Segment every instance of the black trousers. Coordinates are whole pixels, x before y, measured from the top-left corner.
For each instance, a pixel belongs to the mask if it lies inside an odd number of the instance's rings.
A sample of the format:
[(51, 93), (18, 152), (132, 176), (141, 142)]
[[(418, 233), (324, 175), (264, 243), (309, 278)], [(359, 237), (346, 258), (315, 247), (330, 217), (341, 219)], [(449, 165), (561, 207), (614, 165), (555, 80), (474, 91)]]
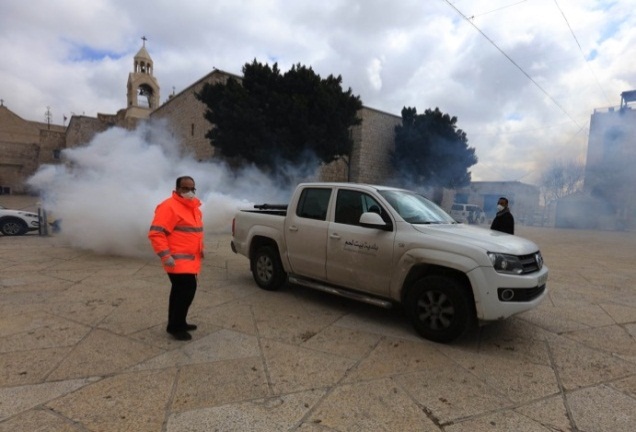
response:
[(187, 322), (186, 319), (189, 308), (194, 298), (197, 286), (197, 274), (185, 274), (167, 273), (171, 283), (171, 290), (169, 300), (168, 323), (166, 331), (170, 332), (183, 331)]

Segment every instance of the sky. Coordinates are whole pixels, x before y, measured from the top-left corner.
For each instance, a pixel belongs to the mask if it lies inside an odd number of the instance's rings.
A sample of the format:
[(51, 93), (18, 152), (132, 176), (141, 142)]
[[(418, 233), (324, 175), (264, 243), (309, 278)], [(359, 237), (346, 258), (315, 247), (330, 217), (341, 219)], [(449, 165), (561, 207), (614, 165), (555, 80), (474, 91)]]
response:
[(414, 107), (420, 113), (436, 107), (456, 118), (480, 161), (470, 169), (474, 181), (516, 180), (539, 185), (541, 172), (554, 160), (585, 162), (590, 117), (595, 109), (620, 105), (620, 92), (636, 89), (636, 0), (321, 0), (170, 0), (1, 0), (0, 7), (0, 98), (5, 106), (26, 120), (45, 121), (48, 108), (53, 123), (62, 124), (64, 116), (111, 114), (126, 106), (126, 83), (143, 36), (154, 63), (154, 74), (160, 84), (162, 103), (173, 92), (178, 93), (216, 68), (241, 76), (242, 66), (255, 60), (277, 66), (284, 72), (297, 63), (311, 67), (319, 76), (341, 75), (344, 87), (360, 97), (363, 105), (400, 116), (403, 107)]

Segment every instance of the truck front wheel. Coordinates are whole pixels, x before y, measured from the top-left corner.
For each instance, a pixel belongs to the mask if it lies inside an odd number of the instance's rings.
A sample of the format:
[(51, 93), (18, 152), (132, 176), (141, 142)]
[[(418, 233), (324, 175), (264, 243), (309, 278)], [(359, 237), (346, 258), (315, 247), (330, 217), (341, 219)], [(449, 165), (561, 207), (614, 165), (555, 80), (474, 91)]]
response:
[(411, 287), (407, 294), (405, 307), (408, 315), (415, 329), (422, 337), (436, 342), (447, 343), (461, 336), (474, 322), (474, 309), (472, 303), (472, 299), (467, 290), (457, 279), (438, 275), (431, 275), (418, 280)]
[(251, 267), (254, 280), (259, 287), (266, 290), (277, 290), (285, 281), (286, 276), (280, 260), (278, 252), (270, 246), (264, 246), (257, 249), (252, 256)]

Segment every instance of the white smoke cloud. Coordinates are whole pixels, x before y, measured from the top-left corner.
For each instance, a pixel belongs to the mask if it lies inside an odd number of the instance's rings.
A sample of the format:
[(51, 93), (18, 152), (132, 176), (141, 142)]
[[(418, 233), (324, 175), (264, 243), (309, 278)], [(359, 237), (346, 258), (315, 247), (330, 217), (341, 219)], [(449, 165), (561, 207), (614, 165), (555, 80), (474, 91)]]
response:
[(273, 202), (288, 203), (290, 188), (280, 188), (263, 173), (252, 167), (233, 174), (223, 163), (201, 163), (188, 156), (180, 156), (179, 144), (172, 139), (161, 124), (147, 123), (132, 131), (115, 127), (97, 135), (85, 146), (63, 150), (64, 165), (44, 165), (28, 181), (29, 185), (40, 193), (42, 206), (49, 214), (50, 219), (61, 219), (61, 236), (68, 240), (72, 246), (101, 253), (125, 256), (152, 256), (147, 234), (157, 204), (169, 197), (179, 176), (188, 175), (195, 179), (198, 197), (201, 201), (206, 234), (230, 234), (232, 218), (238, 209), (251, 207), (253, 203)]

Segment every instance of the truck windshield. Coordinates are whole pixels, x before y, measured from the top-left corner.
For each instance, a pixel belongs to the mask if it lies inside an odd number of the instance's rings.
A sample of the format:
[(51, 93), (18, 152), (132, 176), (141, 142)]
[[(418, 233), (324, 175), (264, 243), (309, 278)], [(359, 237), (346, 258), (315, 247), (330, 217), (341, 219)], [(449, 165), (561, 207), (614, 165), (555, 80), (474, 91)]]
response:
[(402, 218), (407, 222), (414, 224), (452, 224), (456, 223), (454, 219), (438, 206), (421, 195), (412, 192), (400, 190), (387, 190), (379, 192)]

